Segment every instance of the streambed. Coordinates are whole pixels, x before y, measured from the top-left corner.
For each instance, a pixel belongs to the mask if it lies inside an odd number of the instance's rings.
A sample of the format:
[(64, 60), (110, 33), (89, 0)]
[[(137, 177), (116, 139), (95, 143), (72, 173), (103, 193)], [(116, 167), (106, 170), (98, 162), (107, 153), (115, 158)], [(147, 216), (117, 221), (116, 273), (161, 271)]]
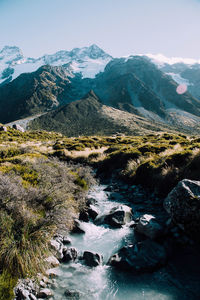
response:
[[(107, 264), (110, 257), (125, 245), (130, 244), (134, 242), (134, 229), (129, 227), (129, 223), (121, 228), (112, 229), (104, 225), (95, 225), (92, 221), (88, 223), (84, 222), (81, 225), (86, 234), (71, 234), (70, 238), (72, 242), (70, 246), (75, 247), (80, 255), (86, 250), (99, 253), (103, 256), (103, 264), (96, 267), (88, 267), (80, 260), (70, 263), (63, 263), (57, 268), (59, 275), (54, 281), (53, 289), (54, 299), (58, 300), (65, 299), (77, 299), (75, 298), (69, 298), (64, 295), (66, 290), (74, 290), (80, 293), (80, 299), (85, 300), (141, 300), (145, 299), (152, 300), (170, 300), (199, 299), (200, 288), (199, 285), (200, 274), (199, 270), (200, 260), (198, 253), (181, 252), (177, 251), (168, 264), (155, 272), (137, 275), (115, 269)], [(139, 190), (133, 188), (133, 198), (131, 202), (125, 196), (125, 190), (119, 190), (116, 192), (110, 192), (107, 185), (101, 184), (90, 189), (88, 196), (97, 200), (96, 206), (99, 210), (101, 215), (108, 213), (114, 207), (120, 204), (130, 205), (137, 215), (144, 213), (151, 213), (152, 208), (149, 202), (147, 195)], [(158, 214), (161, 219), (168, 217), (162, 208)], [(156, 201), (153, 210), (158, 211)]]

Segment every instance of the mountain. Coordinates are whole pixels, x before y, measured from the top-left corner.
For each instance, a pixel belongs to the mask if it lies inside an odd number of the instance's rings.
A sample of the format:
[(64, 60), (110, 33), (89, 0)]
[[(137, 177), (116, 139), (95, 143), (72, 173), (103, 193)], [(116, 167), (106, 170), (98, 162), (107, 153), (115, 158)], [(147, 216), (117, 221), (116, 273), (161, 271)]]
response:
[(176, 92), (178, 84), (169, 76), (164, 73), (154, 64), (145, 57), (137, 56), (127, 58), (112, 59), (105, 68), (104, 72), (97, 74), (95, 78), (84, 78), (79, 74), (73, 74), (65, 65), (58, 67), (48, 65), (40, 67), (36, 72), (23, 74), (11, 82), (0, 86), (0, 102), (1, 106), (0, 115), (0, 122), (7, 123), (22, 118), (46, 112), (60, 106), (82, 98), (88, 91), (92, 89), (103, 104), (144, 117), (150, 120), (170, 125), (171, 124), (180, 130), (199, 130), (200, 118), (200, 101), (187, 92), (181, 95)]
[(147, 54), (146, 57), (151, 60), (154, 64), (158, 66), (158, 68), (164, 72), (171, 77), (175, 81), (179, 84), (183, 84), (187, 86), (188, 91), (195, 97), (200, 100), (200, 60), (189, 59), (179, 58), (173, 57), (175, 58), (168, 58), (160, 54), (161, 55), (155, 55)]
[(98, 73), (104, 70), (106, 64), (113, 58), (108, 54), (106, 53), (96, 45), (91, 45), (90, 47), (78, 48), (68, 51), (63, 50), (51, 55), (45, 55), (41, 57), (37, 58), (28, 58), (24, 57), (22, 51), (18, 47), (14, 47), (6, 46), (0, 51), (0, 84), (4, 84), (9, 82), (16, 78), (23, 73), (28, 73), (36, 71), (38, 68), (44, 65), (59, 66), (65, 65), (66, 68), (68, 68), (69, 72), (76, 73), (80, 73), (85, 79), (86, 77), (93, 78)]
[[(46, 114), (30, 122), (29, 127), (32, 129), (43, 129), (49, 131), (56, 131), (68, 136), (93, 135), (112, 135), (118, 133), (136, 135), (140, 135), (143, 133), (151, 133), (154, 131), (158, 131), (167, 130), (164, 125), (149, 121), (137, 115), (113, 108), (109, 106), (103, 105), (93, 91), (90, 91), (83, 99), (75, 101)], [(169, 127), (167, 127), (168, 131), (174, 131)]]
[(93, 83), (92, 88), (104, 104), (113, 106), (117, 108), (129, 110), (131, 112), (131, 106), (134, 110), (134, 113), (140, 114), (148, 119), (167, 124), (173, 124), (173, 126), (177, 126), (179, 130), (194, 130), (198, 127), (199, 129), (200, 113), (200, 101), (187, 92), (181, 95), (177, 93), (178, 84), (169, 76), (164, 73), (154, 64), (144, 57), (135, 56), (127, 59), (113, 59), (106, 67), (104, 72), (97, 75)]
[[(198, 133), (200, 121), (200, 100), (198, 99), (199, 79), (200, 68), (198, 64), (189, 67), (184, 63), (171, 64), (166, 62), (159, 63), (154, 58), (139, 55), (125, 58), (113, 58), (95, 45), (92, 46), (83, 48), (76, 48), (71, 51), (60, 51), (53, 55), (46, 55), (38, 59), (25, 59), (19, 48), (15, 47), (5, 47), (1, 52), (1, 56), (0, 64), (10, 66), (7, 70), (13, 66), (14, 74), (9, 73), (5, 83), (0, 85), (0, 122), (6, 123), (38, 114), (42, 114), (61, 106), (82, 98), (92, 89), (103, 104), (124, 111), (135, 114), (146, 119), (167, 125), (173, 125), (176, 129), (190, 132), (194, 131)], [(35, 68), (41, 64), (48, 63), (48, 65), (43, 65), (35, 71), (22, 74), (13, 80), (13, 76), (16, 76), (18, 67), (27, 66), (31, 66), (31, 60)], [(178, 80), (194, 82), (188, 86), (188, 91), (182, 94), (177, 93), (178, 84)], [(100, 72), (98, 68), (101, 64), (102, 72)], [(92, 76), (85, 76), (87, 72)], [(79, 73), (81, 66), (83, 70)], [(104, 62), (99, 65), (99, 61)], [(91, 72), (92, 68), (94, 77)]]
[(60, 94), (62, 94), (64, 90), (70, 89), (70, 81), (71, 75), (65, 69), (61, 67), (56, 67), (44, 66), (40, 68), (36, 71), (37, 72), (21, 74), (18, 78), (7, 84), (0, 86), (0, 103), (1, 107), (0, 114), (0, 120), (4, 123), (28, 116), (46, 111), (55, 107), (59, 105), (59, 98)]

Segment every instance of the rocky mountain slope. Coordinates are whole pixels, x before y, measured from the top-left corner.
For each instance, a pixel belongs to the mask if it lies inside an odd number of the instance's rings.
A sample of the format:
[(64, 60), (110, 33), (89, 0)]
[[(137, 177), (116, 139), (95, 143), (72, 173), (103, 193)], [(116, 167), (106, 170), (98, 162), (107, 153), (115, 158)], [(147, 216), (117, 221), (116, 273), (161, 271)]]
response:
[(198, 99), (200, 99), (200, 60), (188, 59), (172, 57), (174, 58), (168, 58), (160, 54), (158, 55), (153, 55), (150, 54), (145, 56), (150, 59), (150, 61), (154, 63), (158, 68), (164, 72), (172, 78), (179, 84), (184, 84), (192, 95)]
[[(29, 127), (32, 129), (41, 129), (60, 132), (67, 136), (96, 135), (111, 135), (117, 133), (140, 135), (141, 132), (150, 133), (154, 131), (162, 131), (167, 129), (162, 124), (152, 122), (132, 113), (130, 113), (104, 105), (100, 101), (93, 91), (90, 91), (83, 99), (75, 101), (39, 117), (30, 122)], [(167, 128), (170, 131), (174, 131), (168, 126)]]
[[(199, 132), (200, 116), (200, 100), (191, 94), (199, 95), (194, 84), (190, 85), (196, 92), (189, 93), (189, 90), (181, 94), (177, 93), (179, 75), (172, 76), (170, 72), (175, 66), (167, 64), (157, 66), (155, 62), (153, 63), (148, 57), (140, 56), (131, 56), (127, 58), (113, 59), (97, 46), (94, 45), (87, 48), (75, 49), (70, 52), (62, 51), (50, 56), (44, 56), (42, 61), (51, 64), (40, 67), (36, 72), (22, 74), (15, 79), (8, 83), (5, 83), (0, 86), (0, 102), (1, 106), (0, 119), (1, 123), (6, 123), (46, 112), (60, 106), (82, 98), (92, 89), (103, 104), (114, 108), (141, 116), (149, 120), (168, 125), (173, 125), (176, 129), (188, 132)], [(85, 78), (83, 72), (89, 72), (88, 65), (82, 68), (82, 73), (72, 68), (72, 64), (76, 61), (80, 62), (89, 59), (94, 63), (101, 58), (108, 63), (103, 72), (98, 73), (99, 69), (95, 67), (95, 78)], [(13, 47), (13, 50), (9, 48), (10, 60), (1, 59), (5, 64), (18, 65), (28, 64), (24, 59), (20, 51)], [(190, 69), (184, 65), (178, 64), (176, 68), (187, 76), (188, 80), (193, 80), (198, 87), (198, 68), (194, 66)], [(65, 63), (70, 56), (71, 58), (71, 63)], [(56, 64), (62, 64), (62, 66), (53, 66)]]

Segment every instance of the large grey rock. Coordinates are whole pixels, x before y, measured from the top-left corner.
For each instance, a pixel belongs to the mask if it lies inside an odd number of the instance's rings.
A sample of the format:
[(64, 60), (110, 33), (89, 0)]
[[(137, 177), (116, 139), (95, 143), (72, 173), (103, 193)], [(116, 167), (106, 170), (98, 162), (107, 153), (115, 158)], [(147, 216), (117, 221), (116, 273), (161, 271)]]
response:
[(40, 298), (45, 298), (43, 299), (47, 298), (51, 298), (49, 297), (53, 296), (53, 294), (51, 290), (47, 288), (43, 288), (45, 289), (40, 290), (38, 294), (39, 299)]
[(162, 235), (163, 231), (163, 227), (157, 222), (155, 217), (151, 215), (145, 214), (144, 215), (140, 217), (138, 224), (136, 226), (136, 231), (142, 234), (151, 239), (155, 239), (160, 236)]
[(55, 252), (56, 257), (60, 260), (63, 258), (63, 246), (62, 242), (58, 241), (60, 240), (54, 240), (54, 239), (50, 241), (50, 245), (51, 247)]
[(24, 128), (17, 124), (13, 124), (12, 128), (20, 131), (23, 132), (25, 131)]
[(0, 132), (1, 131), (7, 132), (7, 127), (6, 126), (2, 126), (1, 124), (0, 128)]
[(39, 289), (39, 286), (34, 282), (30, 279), (20, 279), (17, 284), (15, 288), (14, 287), (15, 300), (34, 300), (34, 298), (37, 293)]
[(65, 247), (63, 250), (63, 262), (75, 261), (76, 257), (77, 259), (78, 253), (76, 249), (71, 247), (69, 248)]
[(93, 205), (90, 205), (88, 209), (88, 214), (90, 218), (94, 220), (98, 215), (99, 214), (99, 210)]
[(128, 246), (123, 247), (119, 252), (111, 257), (108, 263), (113, 266), (120, 269), (127, 270), (132, 271), (130, 272), (137, 273), (150, 272), (164, 265), (166, 261), (166, 252), (164, 247), (157, 243), (151, 240), (144, 240), (146, 241), (139, 242), (134, 245)]
[(63, 245), (68, 245), (72, 243), (71, 239), (67, 236), (64, 236), (63, 239)]
[(52, 278), (56, 278), (56, 277), (60, 276), (60, 272), (58, 268), (53, 268), (46, 270), (46, 272), (45, 272), (48, 277), (52, 279)]
[(89, 216), (88, 212), (84, 210), (85, 211), (81, 211), (79, 215), (79, 219), (80, 221), (89, 222)]
[(129, 207), (125, 205), (122, 205), (115, 207), (106, 215), (100, 217), (95, 220), (95, 223), (99, 225), (102, 224), (107, 224), (112, 227), (115, 228), (120, 228), (127, 223), (131, 222), (132, 218), (132, 209)]
[(91, 267), (95, 267), (101, 264), (102, 262), (102, 256), (97, 253), (94, 253), (89, 251), (85, 251), (83, 254), (83, 258), (86, 265)]
[(76, 219), (74, 222), (74, 226), (72, 230), (73, 233), (85, 233), (84, 229), (83, 229), (80, 221)]
[(74, 300), (79, 300), (80, 298), (80, 294), (81, 296), (80, 292), (79, 292), (75, 290), (70, 289), (72, 290), (68, 289), (67, 289), (64, 294), (66, 300), (67, 299)]
[(176, 224), (183, 230), (192, 238), (196, 240), (200, 241), (200, 181), (195, 181), (187, 179), (183, 179), (185, 180), (180, 181), (176, 187), (170, 192), (164, 202), (164, 206), (167, 211), (170, 215), (173, 222)]
[(58, 260), (55, 256), (54, 257), (53, 255), (48, 257), (44, 260), (47, 262), (53, 267), (56, 267), (60, 264)]

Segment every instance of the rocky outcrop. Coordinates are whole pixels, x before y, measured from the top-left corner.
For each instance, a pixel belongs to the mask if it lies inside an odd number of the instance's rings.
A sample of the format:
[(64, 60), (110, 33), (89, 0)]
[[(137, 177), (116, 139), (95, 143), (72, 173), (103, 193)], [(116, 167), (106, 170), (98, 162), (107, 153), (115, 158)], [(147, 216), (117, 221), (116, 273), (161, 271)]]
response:
[(144, 235), (148, 238), (149, 238), (153, 240), (161, 236), (163, 232), (163, 229), (161, 225), (157, 222), (155, 217), (151, 215), (145, 214), (144, 215), (140, 217), (138, 224), (136, 226), (136, 231)]
[(90, 218), (93, 220), (98, 216), (99, 212), (97, 208), (93, 205), (90, 205), (88, 209), (88, 213)]
[(72, 233), (85, 233), (84, 229), (82, 228), (81, 223), (80, 221), (76, 219), (74, 222), (74, 226), (72, 230)]
[(8, 132), (7, 131), (7, 127), (5, 126), (0, 125), (0, 131)]
[(183, 230), (192, 238), (196, 240), (200, 241), (200, 181), (195, 181), (187, 179), (183, 179), (185, 180), (180, 181), (176, 187), (170, 192), (164, 202), (164, 206), (167, 211), (170, 215), (173, 222), (176, 224)]
[(69, 289), (71, 290), (67, 289), (64, 294), (65, 298), (65, 299), (78, 300), (80, 299), (81, 293), (75, 290)]
[(24, 128), (17, 124), (13, 124), (12, 128), (22, 132), (26, 131), (24, 129)]
[(91, 267), (95, 267), (101, 264), (102, 262), (102, 256), (97, 253), (94, 253), (89, 251), (85, 251), (83, 254), (83, 259), (86, 265)]
[(136, 273), (151, 272), (160, 267), (164, 265), (166, 261), (166, 252), (164, 247), (157, 243), (153, 241), (149, 240), (144, 240), (146, 241), (139, 242), (133, 245), (123, 247), (118, 253), (113, 255), (110, 259), (108, 263), (109, 264), (119, 269), (126, 270)]
[(85, 222), (89, 222), (89, 216), (88, 212), (84, 210), (85, 211), (81, 211), (79, 215), (79, 220)]
[(63, 249), (63, 257), (62, 261), (64, 262), (75, 261), (78, 255), (78, 253), (76, 249), (72, 247), (69, 248), (65, 247)]
[(57, 259), (61, 260), (63, 257), (63, 246), (62, 242), (61, 242), (58, 240), (51, 240), (50, 243), (51, 249), (54, 251), (57, 258)]
[(44, 260), (47, 262), (53, 267), (56, 267), (60, 264), (58, 260), (55, 256), (54, 257), (53, 255), (48, 257)]
[(127, 223), (129, 223), (132, 219), (132, 209), (129, 207), (125, 205), (119, 205), (121, 206), (114, 207), (109, 213), (109, 214), (102, 216), (101, 217), (96, 219), (95, 223), (99, 225), (100, 224), (106, 224), (114, 228), (120, 228)]
[(44, 288), (43, 290), (42, 288), (38, 294), (38, 298), (46, 299), (51, 297), (52, 295), (53, 297), (53, 294), (51, 290), (47, 288)]
[(15, 288), (14, 287), (15, 300), (35, 300), (38, 298), (36, 297), (39, 290), (39, 286), (35, 282), (30, 279), (20, 279), (17, 284)]

